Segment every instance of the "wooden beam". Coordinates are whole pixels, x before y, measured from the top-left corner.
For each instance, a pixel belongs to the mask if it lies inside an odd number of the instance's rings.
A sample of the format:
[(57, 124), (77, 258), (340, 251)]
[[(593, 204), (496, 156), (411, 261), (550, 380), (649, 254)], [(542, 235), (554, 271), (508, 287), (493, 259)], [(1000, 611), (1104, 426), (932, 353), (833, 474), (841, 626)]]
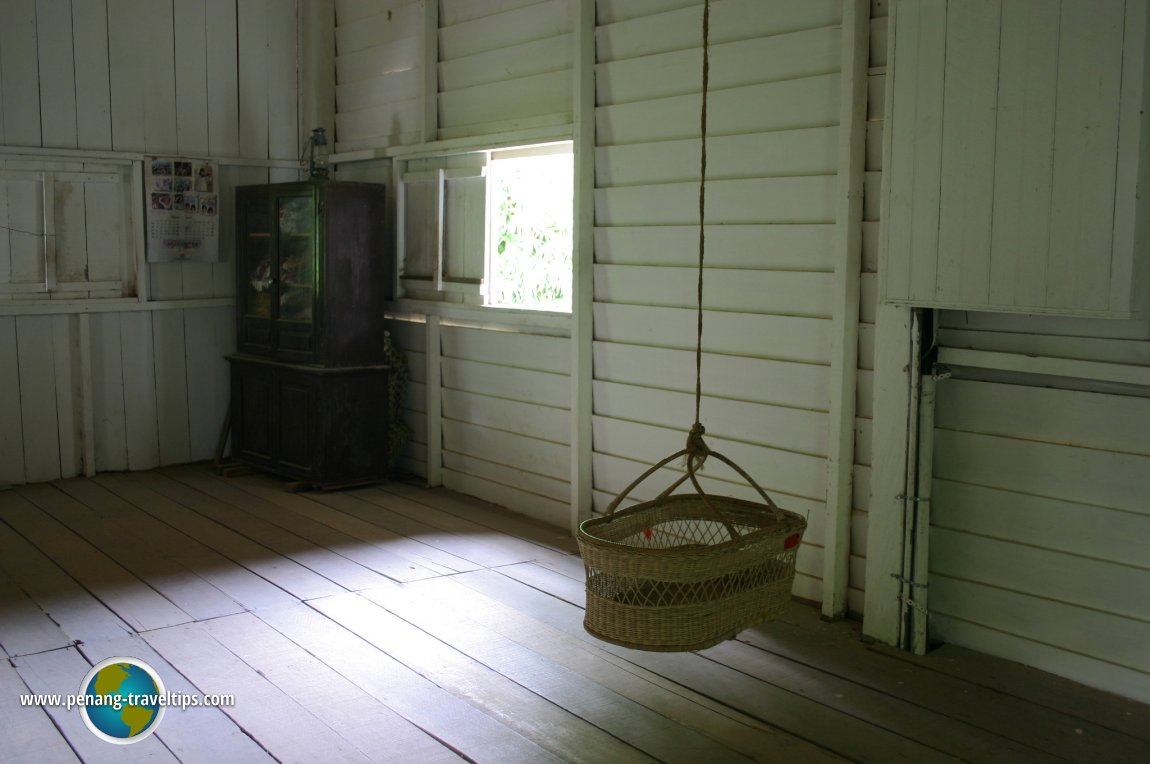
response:
[[(908, 436), (909, 432), (912, 310), (907, 306), (884, 303), (884, 291), (880, 277), (880, 297), (876, 311), (873, 408), (871, 494), (869, 503), (863, 634), (888, 644), (898, 644), (900, 628), (900, 583), (895, 576), (901, 575), (903, 562), (905, 503), (899, 497), (904, 493), (908, 458)], [(888, 43), (888, 71), (884, 112), (884, 156), (890, 156), (892, 132), (889, 128), (893, 104), (896, 6), (891, 9)], [(884, 171), (882, 181), (879, 245), (881, 262), (886, 262), (885, 252), (889, 245), (890, 173)]]
[(571, 530), (574, 535), (583, 520), (590, 516), (592, 504), (592, 363), (593, 341), (595, 139), (595, 39), (596, 5), (594, 0), (580, 0), (576, 8), (574, 82), (574, 146), (575, 168), (573, 269), (571, 397)]
[(899, 636), (900, 584), (896, 576), (901, 575), (903, 564), (905, 504), (902, 498), (906, 481), (910, 400), (909, 370), (912, 360), (910, 350), (911, 308), (887, 304), (878, 306), (876, 329), (874, 416), (872, 434), (872, 484), (868, 518), (867, 570), (866, 571), (863, 633), (889, 644), (897, 644)]
[(830, 402), (826, 502), (827, 520), (824, 541), (823, 595), (822, 614), (833, 621), (844, 617), (846, 612), (850, 552), (850, 520), (853, 503), (854, 433), (862, 256), (863, 191), (865, 162), (866, 108), (870, 20), (868, 0), (844, 0), (842, 30), (843, 87), (840, 102), (840, 118), (838, 156), (838, 192), (836, 206), (834, 307), (834, 335), (831, 362), (832, 385)]

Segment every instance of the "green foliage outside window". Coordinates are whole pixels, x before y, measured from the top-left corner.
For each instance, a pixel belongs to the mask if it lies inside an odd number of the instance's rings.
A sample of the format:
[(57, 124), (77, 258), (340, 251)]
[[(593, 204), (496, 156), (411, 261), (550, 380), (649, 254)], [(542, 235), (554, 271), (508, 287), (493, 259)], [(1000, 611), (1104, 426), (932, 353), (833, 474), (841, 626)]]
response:
[(497, 195), (493, 209), (493, 230), (488, 304), (538, 310), (571, 311), (573, 236), (572, 229), (573, 167), (570, 153), (499, 160), (492, 163), (493, 181), (490, 187)]

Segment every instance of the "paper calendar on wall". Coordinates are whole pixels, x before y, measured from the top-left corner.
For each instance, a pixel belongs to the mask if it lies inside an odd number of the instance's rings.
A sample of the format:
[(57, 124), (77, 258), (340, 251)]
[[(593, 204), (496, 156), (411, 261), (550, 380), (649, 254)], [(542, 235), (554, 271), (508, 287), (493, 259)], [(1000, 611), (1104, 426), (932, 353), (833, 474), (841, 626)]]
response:
[(145, 161), (145, 202), (147, 209), (147, 261), (154, 262), (189, 261), (213, 262), (218, 260), (218, 177), (216, 164), (210, 161), (174, 158), (148, 157)]

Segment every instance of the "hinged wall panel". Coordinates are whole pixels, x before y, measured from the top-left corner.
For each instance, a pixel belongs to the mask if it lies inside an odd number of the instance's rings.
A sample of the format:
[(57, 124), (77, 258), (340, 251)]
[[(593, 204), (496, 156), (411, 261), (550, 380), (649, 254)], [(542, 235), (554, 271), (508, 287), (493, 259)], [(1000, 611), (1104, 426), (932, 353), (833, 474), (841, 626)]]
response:
[(908, 0), (898, 4), (893, 27), (892, 103), (888, 165), (889, 243), (881, 271), (880, 298), (893, 303), (968, 309), (1120, 317), (1143, 315), (1150, 307), (1150, 283), (1136, 277), (1149, 255), (1134, 246), (1138, 167), (1147, 163), (1142, 114), (1146, 27), (1146, 0), (1107, 0), (1098, 3), (983, 0)]

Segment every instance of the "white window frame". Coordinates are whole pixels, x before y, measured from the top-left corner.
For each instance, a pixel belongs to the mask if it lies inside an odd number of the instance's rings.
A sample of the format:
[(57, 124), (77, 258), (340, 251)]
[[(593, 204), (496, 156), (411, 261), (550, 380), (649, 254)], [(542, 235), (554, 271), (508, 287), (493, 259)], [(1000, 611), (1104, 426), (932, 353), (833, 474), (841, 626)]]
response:
[[(482, 278), (455, 277), (450, 274), (449, 253), (445, 250), (448, 237), (447, 222), (451, 212), (447, 209), (448, 185), (451, 181), (487, 177), (491, 162), (506, 158), (574, 153), (573, 142), (566, 139), (518, 146), (478, 148), (442, 153), (415, 154), (393, 157), (393, 168), (396, 190), (396, 257), (399, 300), (426, 302), (461, 303), (485, 311), (504, 311), (515, 313), (552, 315), (568, 319), (573, 312), (527, 309), (487, 304), (491, 262), (490, 248), (493, 195), (485, 185), (483, 205), (484, 217), (480, 252), (465, 252), (463, 257), (474, 266), (476, 257), (482, 259)], [(429, 275), (407, 273), (408, 241), (407, 214), (409, 184), (428, 181), (434, 184), (432, 205), (435, 218), (432, 234), (435, 245), (430, 257), (431, 271)], [(469, 157), (475, 164), (469, 167), (437, 167), (429, 169), (409, 169), (410, 164), (422, 162), (445, 165), (460, 157)]]

